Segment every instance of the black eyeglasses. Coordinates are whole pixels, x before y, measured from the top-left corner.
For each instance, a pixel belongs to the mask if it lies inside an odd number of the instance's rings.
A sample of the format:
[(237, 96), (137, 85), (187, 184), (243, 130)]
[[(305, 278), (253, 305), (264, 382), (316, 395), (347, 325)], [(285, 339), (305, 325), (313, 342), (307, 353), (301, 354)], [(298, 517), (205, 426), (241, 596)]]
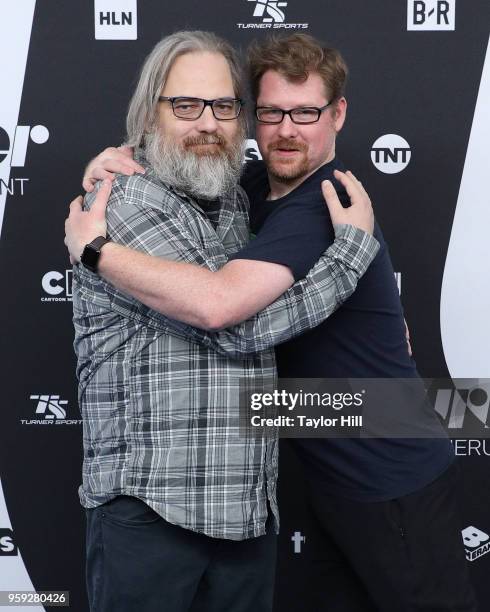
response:
[(186, 120), (197, 120), (202, 114), (206, 106), (210, 106), (212, 110), (213, 115), (217, 120), (224, 121), (234, 120), (240, 115), (241, 109), (244, 103), (241, 99), (233, 98), (220, 98), (211, 100), (189, 97), (173, 97), (159, 96), (158, 100), (164, 102), (169, 101), (172, 105), (173, 114), (178, 118)]
[(282, 122), (285, 115), (289, 115), (292, 121), (297, 124), (310, 124), (318, 121), (322, 112), (328, 107), (330, 107), (332, 100), (322, 107), (299, 107), (288, 110), (272, 107), (255, 107), (255, 114), (258, 121), (265, 124), (278, 124)]

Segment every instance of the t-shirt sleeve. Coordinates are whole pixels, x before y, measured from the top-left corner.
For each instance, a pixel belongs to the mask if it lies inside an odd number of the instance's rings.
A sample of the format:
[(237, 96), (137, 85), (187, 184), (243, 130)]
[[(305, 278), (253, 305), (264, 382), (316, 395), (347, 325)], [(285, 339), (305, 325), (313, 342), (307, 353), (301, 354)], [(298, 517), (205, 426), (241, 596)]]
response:
[(325, 202), (313, 193), (308, 201), (308, 194), (298, 202), (289, 202), (282, 204), (268, 216), (262, 227), (255, 237), (241, 250), (234, 254), (230, 259), (249, 259), (281, 264), (290, 268), (296, 280), (304, 278), (322, 254), (333, 242), (335, 237), (333, 228)]

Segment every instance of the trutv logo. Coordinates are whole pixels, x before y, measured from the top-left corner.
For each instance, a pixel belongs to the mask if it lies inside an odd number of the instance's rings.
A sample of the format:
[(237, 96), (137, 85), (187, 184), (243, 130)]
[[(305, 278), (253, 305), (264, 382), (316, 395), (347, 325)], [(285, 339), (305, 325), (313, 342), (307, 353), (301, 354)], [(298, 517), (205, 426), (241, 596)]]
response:
[(17, 547), (15, 544), (13, 532), (11, 529), (5, 528), (0, 528), (0, 556), (15, 556), (19, 553)]
[[(38, 125), (34, 126), (17, 126), (12, 137), (8, 134), (6, 130), (0, 127), (0, 164), (7, 163), (11, 152), (10, 167), (24, 167), (29, 143), (44, 144), (49, 138), (49, 131), (44, 125)], [(24, 195), (25, 189), (25, 183), (30, 180), (27, 178), (11, 178), (7, 183), (0, 178), (0, 195), (5, 192), (11, 195)]]
[(95, 39), (100, 40), (137, 40), (137, 0), (95, 0), (94, 6), (95, 26)]

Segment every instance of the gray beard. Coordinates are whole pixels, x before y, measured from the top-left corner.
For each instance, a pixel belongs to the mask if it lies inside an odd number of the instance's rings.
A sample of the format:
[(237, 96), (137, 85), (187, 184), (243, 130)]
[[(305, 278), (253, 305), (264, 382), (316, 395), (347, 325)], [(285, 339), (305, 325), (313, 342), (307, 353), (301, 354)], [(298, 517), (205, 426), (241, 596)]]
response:
[[(166, 184), (195, 198), (209, 200), (214, 200), (231, 192), (236, 186), (241, 174), (245, 149), (245, 142), (243, 138), (239, 137), (227, 147), (223, 146), (219, 152), (208, 155), (199, 155), (176, 142), (157, 131), (146, 135), (145, 142), (145, 150), (146, 158), (161, 181)], [(221, 142), (220, 137), (212, 135), (204, 135), (198, 139), (208, 143)]]

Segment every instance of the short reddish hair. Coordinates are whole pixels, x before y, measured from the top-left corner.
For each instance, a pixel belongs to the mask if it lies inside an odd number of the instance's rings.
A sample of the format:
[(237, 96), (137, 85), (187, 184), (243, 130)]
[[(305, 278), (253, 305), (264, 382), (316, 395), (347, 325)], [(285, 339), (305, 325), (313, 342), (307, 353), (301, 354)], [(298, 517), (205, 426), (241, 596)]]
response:
[(346, 63), (338, 50), (324, 46), (310, 34), (296, 33), (286, 36), (270, 35), (265, 40), (252, 42), (248, 50), (248, 65), (252, 94), (256, 100), (259, 93), (260, 81), (265, 72), (269, 70), (277, 71), (289, 80), (295, 82), (305, 81), (310, 73), (318, 73), (324, 82), (326, 90), (326, 94), (330, 101), (336, 101), (344, 95), (345, 87), (348, 71)]

